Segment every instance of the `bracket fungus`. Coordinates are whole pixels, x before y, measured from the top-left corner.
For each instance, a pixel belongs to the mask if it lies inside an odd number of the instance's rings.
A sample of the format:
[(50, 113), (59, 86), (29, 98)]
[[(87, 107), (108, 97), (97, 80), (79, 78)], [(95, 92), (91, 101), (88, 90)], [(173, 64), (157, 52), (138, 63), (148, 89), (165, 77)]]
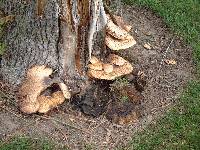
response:
[(116, 21), (116, 24), (128, 32), (130, 32), (130, 31), (132, 28), (132, 26), (125, 22), (121, 16), (113, 15)]
[(108, 47), (112, 50), (120, 50), (129, 48), (136, 44), (136, 42), (132, 36), (130, 36), (126, 39), (125, 40), (121, 40), (114, 38), (110, 35), (108, 35), (110, 34), (106, 35), (105, 42)]
[(39, 109), (38, 110), (39, 113), (45, 113), (49, 111), (51, 109), (59, 105), (60, 104), (62, 104), (65, 100), (65, 98), (62, 92), (60, 91), (56, 91), (58, 92), (55, 92), (51, 95), (53, 96), (48, 96), (42, 95), (38, 97), (38, 101), (40, 105)]
[(106, 32), (114, 37), (114, 38), (123, 40), (127, 39), (127, 36), (130, 36), (128, 32), (119, 26), (115, 24), (114, 23), (112, 20), (108, 20), (108, 22), (106, 28)]
[(106, 35), (105, 42), (108, 47), (112, 50), (120, 50), (129, 48), (136, 44), (136, 42), (134, 38), (128, 33), (131, 29), (131, 26), (124, 23), (124, 22), (121, 17), (117, 16), (115, 16), (116, 24), (112, 21), (111, 17), (110, 17), (107, 15), (108, 22), (106, 28)]
[[(88, 76), (92, 78), (102, 79), (107, 80), (112, 80), (118, 77), (131, 73), (133, 70), (133, 68), (131, 64), (126, 60), (119, 56), (114, 54), (110, 54), (108, 58), (109, 63), (104, 64), (104, 63), (97, 59), (97, 58), (93, 56), (92, 59), (98, 60), (94, 64), (94, 60), (90, 61), (92, 63), (88, 65)], [(102, 68), (99, 67), (99, 63), (100, 65), (101, 63)], [(96, 65), (97, 63), (98, 65)], [(96, 66), (96, 69), (95, 67)]]
[[(49, 77), (53, 72), (54, 71), (50, 68), (45, 67), (47, 66), (41, 65), (43, 66), (35, 66), (31, 68), (27, 71), (27, 74), (25, 79), (19, 89), (18, 93), (20, 110), (23, 112), (28, 114), (35, 113), (38, 111), (40, 112), (47, 112), (49, 109), (54, 107), (63, 102), (65, 98), (68, 99), (70, 98), (70, 93), (66, 85), (60, 81), (55, 80), (57, 79), (52, 79)], [(55, 83), (56, 83), (58, 84), (62, 92), (62, 94), (58, 95), (58, 93), (52, 94), (52, 97), (48, 96), (41, 95), (42, 91), (43, 92), (52, 85)], [(56, 99), (54, 102), (51, 100)], [(46, 110), (47, 111), (44, 111), (44, 106)]]

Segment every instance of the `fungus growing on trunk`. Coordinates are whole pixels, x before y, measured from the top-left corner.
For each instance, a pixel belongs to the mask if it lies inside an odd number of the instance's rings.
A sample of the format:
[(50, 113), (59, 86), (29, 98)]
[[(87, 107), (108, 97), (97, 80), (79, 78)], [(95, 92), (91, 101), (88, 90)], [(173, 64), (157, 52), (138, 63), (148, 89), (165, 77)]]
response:
[[(0, 71), (3, 81), (9, 84), (16, 91), (18, 98), (20, 110), (25, 113), (29, 114), (38, 112), (45, 113), (64, 102), (66, 100), (78, 96), (84, 105), (83, 110), (87, 113), (89, 107), (93, 112), (93, 116), (100, 115), (106, 111), (109, 100), (109, 89), (110, 83), (115, 81), (104, 81), (106, 80), (113, 80), (123, 76), (129, 74), (133, 71), (133, 67), (129, 61), (115, 54), (112, 54), (110, 50), (119, 50), (126, 49), (137, 43), (130, 33), (131, 26), (124, 22), (122, 18), (111, 14), (108, 8), (106, 8), (103, 0), (87, 0), (83, 1), (75, 0), (60, 1), (48, 0), (26, 1), (22, 3), (18, 0), (14, 1), (10, 0), (6, 0), (1, 7), (5, 8), (5, 14), (9, 15), (4, 22), (10, 22), (15, 18), (11, 25), (7, 27), (8, 31), (3, 38), (6, 44), (6, 54), (2, 56), (1, 66)], [(88, 107), (88, 103), (92, 100), (92, 104)], [(100, 84), (95, 85), (94, 82)], [(101, 85), (100, 82), (105, 82)], [(94, 79), (98, 79), (98, 82)]]
[(127, 22), (125, 22), (121, 16), (113, 15), (115, 19), (118, 26), (122, 28), (128, 32), (130, 32), (130, 31), (132, 28), (131, 24), (130, 26)]
[[(30, 113), (34, 113), (38, 111), (42, 113), (46, 112), (52, 108), (63, 102), (65, 98), (68, 99), (70, 98), (70, 93), (67, 88), (68, 87), (56, 79), (51, 79), (50, 76), (53, 72), (53, 70), (43, 65), (40, 66), (35, 66), (31, 68), (27, 71), (25, 80), (24, 80), (19, 88), (18, 96), (19, 96), (20, 101), (19, 105), (22, 112), (30, 114)], [(52, 94), (52, 98), (48, 98), (50, 97), (42, 95), (41, 97), (41, 93), (47, 89), (49, 87), (54, 84), (55, 82), (59, 85), (62, 92), (58, 94)]]
[(61, 91), (57, 91), (57, 92), (52, 93), (52, 95), (48, 96), (42, 95), (37, 98), (38, 102), (39, 102), (40, 106), (38, 110), (39, 113), (45, 113), (49, 111), (50, 109), (54, 108), (59, 105), (63, 103), (65, 100), (65, 98), (62, 92)]
[(131, 27), (123, 22), (121, 18), (117, 16), (115, 16), (116, 24), (112, 21), (111, 17), (107, 16), (108, 20), (108, 22), (106, 28), (106, 35), (105, 42), (108, 47), (112, 50), (119, 50), (126, 49), (130, 47), (131, 47), (136, 44), (136, 42), (132, 36), (128, 33), (130, 31)]
[(119, 56), (114, 54), (110, 54), (108, 58), (108, 60), (109, 62), (105, 64), (102, 62), (98, 61), (92, 64), (89, 64), (88, 66), (89, 68), (88, 73), (89, 77), (94, 78), (108, 80), (112, 80), (118, 77), (131, 73), (133, 70), (133, 68), (131, 64), (126, 60)]

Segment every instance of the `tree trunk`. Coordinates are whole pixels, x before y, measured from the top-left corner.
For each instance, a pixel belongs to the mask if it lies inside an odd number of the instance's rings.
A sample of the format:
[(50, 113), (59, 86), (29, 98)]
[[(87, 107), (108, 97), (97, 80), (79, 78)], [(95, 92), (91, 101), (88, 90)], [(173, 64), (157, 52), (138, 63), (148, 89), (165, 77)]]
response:
[(23, 102), (20, 107), (23, 105), (27, 105), (29, 110), (30, 106), (35, 108), (29, 112), (35, 112), (39, 105), (37, 102), (41, 93), (54, 84), (58, 84), (65, 98), (69, 98), (69, 93), (72, 95), (85, 91), (88, 84), (87, 67), (90, 58), (91, 58), (93, 46), (95, 44), (95, 51), (100, 55), (101, 45), (95, 43), (102, 43), (100, 39), (96, 40), (93, 35), (105, 27), (107, 21), (102, 0), (51, 0), (13, 0), (0, 0), (0, 8), (8, 17), (10, 15), (14, 16), (14, 21), (7, 25), (3, 38), (3, 41), (6, 46), (6, 54), (2, 57), (0, 74), (3, 82), (8, 84), (10, 88), (17, 92), (18, 99)]
[[(4, 82), (8, 83), (10, 87), (17, 91), (17, 95), (21, 111), (28, 113), (33, 113), (37, 112), (44, 113), (63, 102), (65, 98), (69, 99), (72, 95), (80, 93), (73, 97), (78, 100), (73, 102), (80, 106), (83, 112), (94, 116), (98, 116), (105, 112), (107, 117), (115, 122), (119, 122), (123, 123), (136, 121), (138, 115), (135, 110), (135, 104), (143, 98), (133, 86), (126, 86), (110, 92), (109, 82), (103, 82), (99, 81), (91, 82), (88, 78), (87, 74), (97, 79), (112, 80), (123, 75), (131, 73), (133, 69), (132, 65), (121, 57), (111, 53), (107, 59), (108, 52), (104, 43), (113, 50), (125, 49), (132, 46), (136, 43), (133, 37), (128, 33), (132, 27), (126, 25), (120, 18), (110, 15), (109, 10), (106, 10), (109, 15), (107, 17), (104, 10), (104, 6), (102, 0), (33, 0), (0, 0), (0, 10), (4, 11), (6, 15), (13, 15), (15, 18), (13, 22), (7, 25), (3, 38), (3, 40), (6, 45), (6, 53), (2, 58), (0, 74)], [(130, 102), (126, 102), (118, 101), (116, 97), (122, 98), (124, 93), (129, 96)], [(98, 59), (92, 55), (98, 56), (103, 59)], [(55, 87), (60, 89), (55, 92)], [(135, 102), (131, 102), (132, 97)], [(91, 63), (88, 65), (89, 59)], [(135, 76), (133, 79), (137, 79)]]
[(1, 5), (0, 9), (4, 11), (6, 15), (14, 15), (16, 20), (7, 26), (6, 32), (3, 37), (3, 40), (6, 45), (6, 54), (3, 56), (1, 64), (1, 73), (3, 80), (10, 84), (13, 88), (17, 88), (22, 82), (25, 77), (27, 70), (33, 66), (38, 65), (46, 65), (54, 70), (54, 76), (61, 78), (75, 93), (80, 88), (79, 86), (87, 80), (86, 71), (86, 66), (89, 54), (86, 41), (88, 36), (90, 10), (91, 2), (88, 0), (69, 0), (65, 1), (59, 0), (18, 0), (0, 0)]
[[(8, 84), (10, 88), (17, 92), (20, 101), (19, 104), (22, 111), (29, 113), (36, 112), (39, 108), (38, 100), (43, 98), (39, 97), (41, 93), (54, 84), (58, 84), (65, 98), (69, 98), (73, 94), (79, 93), (84, 90), (88, 82), (88, 78), (86, 74), (87, 64), (90, 57), (93, 43), (93, 38), (98, 23), (98, 28), (106, 24), (101, 25), (97, 18), (103, 14), (105, 19), (105, 13), (103, 7), (103, 2), (100, 0), (65, 0), (67, 1), (59, 0), (14, 0), (0, 0), (0, 9), (7, 15), (14, 15), (14, 21), (7, 26), (3, 37), (3, 41), (6, 46), (6, 54), (2, 56), (1, 67), (1, 75), (3, 82)], [(60, 99), (55, 97), (55, 105), (59, 104), (56, 99)], [(44, 109), (40, 111), (44, 113)], [(48, 101), (51, 102), (52, 98)], [(53, 95), (59, 95), (58, 93)], [(49, 108), (53, 106), (48, 106)]]

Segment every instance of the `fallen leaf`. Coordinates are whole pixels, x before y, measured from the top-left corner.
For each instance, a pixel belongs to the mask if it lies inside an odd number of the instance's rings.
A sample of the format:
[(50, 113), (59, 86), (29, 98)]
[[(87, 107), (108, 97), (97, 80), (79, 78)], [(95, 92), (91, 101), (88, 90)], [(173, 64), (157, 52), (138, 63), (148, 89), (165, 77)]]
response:
[(150, 50), (151, 49), (151, 45), (149, 43), (145, 43), (147, 44), (144, 44), (144, 48)]
[(145, 32), (145, 35), (149, 36), (153, 34), (149, 31), (150, 32)]
[(173, 59), (166, 59), (165, 62), (166, 64), (171, 65), (176, 65), (178, 63)]

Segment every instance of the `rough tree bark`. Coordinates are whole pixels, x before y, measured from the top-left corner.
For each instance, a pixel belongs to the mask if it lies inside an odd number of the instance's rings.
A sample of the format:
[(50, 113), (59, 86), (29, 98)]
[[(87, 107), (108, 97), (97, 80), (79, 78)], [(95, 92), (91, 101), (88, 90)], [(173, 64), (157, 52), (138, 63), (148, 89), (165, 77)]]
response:
[[(0, 0), (0, 8), (7, 16), (12, 14), (15, 18), (13, 22), (7, 26), (3, 37), (3, 41), (6, 46), (6, 54), (3, 55), (0, 67), (1, 71), (0, 75), (4, 82), (9, 84), (12, 89), (17, 91), (19, 104), (21, 111), (28, 113), (33, 113), (37, 112), (44, 113), (61, 103), (72, 95), (79, 93), (78, 98), (82, 102), (76, 101), (80, 105), (84, 113), (98, 116), (106, 111), (106, 116), (111, 120), (122, 123), (133, 122), (138, 118), (135, 108), (136, 103), (142, 99), (141, 94), (133, 87), (124, 87), (118, 91), (121, 91), (125, 88), (125, 92), (130, 98), (130, 102), (123, 102), (111, 99), (109, 84), (102, 84), (96, 85), (97, 82), (89, 82), (88, 74), (92, 77), (99, 79), (112, 80), (123, 75), (130, 74), (133, 69), (132, 65), (126, 60), (121, 57), (114, 54), (107, 56), (110, 52), (105, 48), (105, 44), (113, 50), (125, 49), (134, 45), (136, 42), (132, 36), (128, 33), (132, 27), (125, 24), (119, 16), (111, 16), (108, 9), (106, 15), (104, 8), (103, 0), (13, 0)], [(59, 91), (54, 91), (53, 83), (60, 87)], [(98, 56), (101, 60), (91, 56), (93, 55)], [(88, 65), (89, 59), (91, 63)]]
[[(63, 82), (65, 86), (62, 90), (68, 91), (72, 94), (81, 92), (86, 87), (88, 79), (86, 72), (88, 60), (91, 58), (91, 54), (93, 42), (93, 36), (97, 29), (101, 29), (106, 23), (106, 19), (102, 0), (65, 0), (67, 1), (59, 0), (14, 0), (16, 1), (8, 0), (0, 0), (1, 5), (0, 8), (6, 15), (13, 15), (15, 18), (11, 24), (7, 26), (6, 31), (3, 37), (3, 41), (6, 46), (6, 54), (2, 56), (1, 67), (1, 76), (4, 82), (8, 84), (11, 88), (19, 92), (20, 99), (27, 99), (25, 104), (19, 104), (22, 105), (28, 105), (27, 102), (31, 102), (30, 106), (36, 110), (36, 104), (35, 102), (40, 93), (53, 83), (61, 82), (63, 88)], [(34, 71), (38, 72), (32, 67), (37, 66), (44, 66), (53, 70), (53, 74), (50, 70), (43, 70), (43, 80), (41, 77), (41, 67), (37, 75), (38, 79), (33, 78)], [(37, 83), (36, 87), (31, 87), (31, 82), (29, 79), (34, 80), (32, 86)], [(39, 81), (44, 82), (39, 84)], [(29, 112), (36, 112), (32, 110)], [(36, 92), (35, 95), (32, 93)], [(31, 88), (36, 88), (35, 90)]]
[(1, 4), (0, 9), (3, 10), (6, 15), (15, 15), (15, 20), (7, 27), (6, 32), (3, 37), (4, 42), (6, 45), (6, 54), (3, 56), (1, 64), (1, 73), (3, 80), (10, 84), (13, 88), (17, 88), (24, 78), (27, 70), (34, 65), (45, 65), (55, 70), (53, 75), (60, 78), (70, 87), (73, 92), (77, 92), (80, 90), (80, 86), (87, 80), (86, 71), (86, 66), (89, 56), (87, 42), (90, 19), (90, 15), (92, 11), (92, 2), (88, 0), (48, 0), (50, 1), (44, 0), (1, 0)]

